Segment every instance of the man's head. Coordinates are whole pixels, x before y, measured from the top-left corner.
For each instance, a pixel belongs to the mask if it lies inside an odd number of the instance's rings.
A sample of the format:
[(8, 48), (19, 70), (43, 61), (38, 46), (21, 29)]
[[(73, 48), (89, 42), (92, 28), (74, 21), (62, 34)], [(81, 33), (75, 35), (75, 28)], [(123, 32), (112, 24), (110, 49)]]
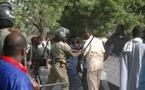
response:
[(66, 41), (64, 40), (68, 39), (69, 33), (70, 32), (69, 29), (67, 29), (63, 27), (62, 27), (58, 29), (57, 29), (55, 33), (55, 38), (61, 40)]
[(85, 39), (87, 39), (92, 35), (92, 31), (90, 30), (84, 30), (83, 35)]
[(135, 26), (132, 31), (132, 34), (133, 38), (138, 37), (142, 38), (143, 34), (143, 28), (142, 27), (138, 25), (139, 26)]
[(124, 35), (124, 31), (125, 29), (124, 25), (120, 24), (122, 25), (118, 25), (116, 29), (116, 33), (119, 35)]
[(0, 29), (12, 27), (14, 24), (15, 20), (15, 16), (13, 14), (12, 5), (11, 4), (7, 2), (2, 2), (4, 3), (0, 3)]
[(40, 44), (39, 37), (32, 37), (31, 40), (32, 45), (37, 46)]
[(17, 32), (14, 32), (10, 33), (10, 34), (6, 36), (4, 43), (3, 50), (3, 55), (8, 56), (10, 56), (14, 58), (20, 62), (21, 62), (24, 57), (26, 54), (26, 49), (27, 43), (26, 39), (21, 33)]

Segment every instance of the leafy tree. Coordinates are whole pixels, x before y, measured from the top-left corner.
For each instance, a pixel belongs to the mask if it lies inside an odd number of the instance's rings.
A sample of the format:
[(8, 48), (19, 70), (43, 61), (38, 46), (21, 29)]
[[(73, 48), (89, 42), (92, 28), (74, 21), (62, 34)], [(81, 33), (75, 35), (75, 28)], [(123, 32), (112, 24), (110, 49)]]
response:
[(0, 0), (0, 2), (5, 2), (7, 0)]
[(134, 25), (144, 25), (145, 23), (145, 4), (144, 0), (10, 0), (8, 1), (12, 2), (15, 7), (16, 17), (16, 24), (22, 28), (26, 32), (28, 32), (32, 34), (36, 32), (37, 31), (41, 33), (39, 34), (46, 34), (44, 29), (50, 29), (52, 33), (57, 28), (61, 26), (63, 26), (71, 30), (72, 34), (72, 36), (78, 36), (84, 31), (82, 30), (88, 29), (93, 31), (95, 35), (101, 36), (106, 35), (106, 33), (114, 31), (117, 25), (122, 24), (126, 25), (127, 32), (130, 32)]
[(61, 25), (70, 29), (71, 29), (75, 36), (76, 35), (80, 35), (81, 32), (86, 29), (93, 30), (94, 34), (99, 35), (106, 35), (107, 32), (114, 31), (116, 26), (119, 24), (125, 24), (127, 31), (128, 29), (129, 33), (133, 26), (138, 25), (144, 25), (144, 18), (143, 9), (140, 8), (144, 6), (145, 6), (145, 4), (144, 0), (69, 0), (69, 2), (67, 6), (65, 6), (65, 10), (63, 15), (60, 21)]
[[(16, 17), (16, 24), (21, 27), (23, 27), (23, 28), (26, 32), (30, 32), (31, 30), (34, 31), (39, 30), (37, 31), (41, 34), (39, 35), (45, 36), (46, 32), (45, 30), (48, 29), (53, 30), (60, 26), (59, 25), (58, 21), (60, 18), (64, 9), (65, 4), (66, 0), (12, 0), (11, 2), (13, 3), (15, 7)], [(33, 31), (32, 33), (34, 33)]]

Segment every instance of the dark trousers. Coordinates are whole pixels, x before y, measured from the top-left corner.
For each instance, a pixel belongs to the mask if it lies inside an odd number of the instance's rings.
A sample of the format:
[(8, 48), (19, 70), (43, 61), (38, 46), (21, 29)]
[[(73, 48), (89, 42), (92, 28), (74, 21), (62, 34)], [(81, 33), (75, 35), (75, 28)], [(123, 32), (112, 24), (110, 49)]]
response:
[[(108, 82), (109, 90), (119, 90), (119, 87)], [(100, 84), (99, 90), (105, 90), (105, 89), (102, 83), (104, 81), (101, 81)], [(107, 88), (107, 90), (108, 90), (108, 89)]]
[(110, 83), (109, 84), (110, 90), (119, 90), (119, 87)]
[(87, 69), (83, 69), (82, 80), (82, 82), (83, 90), (88, 90), (87, 77)]

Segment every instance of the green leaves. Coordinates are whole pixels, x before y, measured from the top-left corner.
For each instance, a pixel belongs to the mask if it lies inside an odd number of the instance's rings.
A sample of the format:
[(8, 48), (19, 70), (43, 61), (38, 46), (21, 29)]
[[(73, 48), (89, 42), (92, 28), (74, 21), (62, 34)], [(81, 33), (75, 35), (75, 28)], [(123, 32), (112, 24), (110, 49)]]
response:
[[(142, 15), (144, 9), (140, 9), (140, 7), (145, 6), (145, 4), (144, 0), (74, 0), (71, 5), (70, 7), (68, 4), (68, 8), (64, 10), (64, 15), (61, 19), (61, 24), (68, 28), (72, 30), (72, 31), (76, 36), (76, 34), (80, 35), (81, 32), (86, 29), (92, 30), (95, 32), (93, 33), (100, 36), (102, 35), (106, 35), (107, 32), (114, 31), (116, 27), (118, 24), (122, 24), (126, 25), (126, 29), (127, 29), (129, 33), (133, 26), (138, 25), (144, 25), (144, 20), (145, 14), (143, 14)], [(141, 11), (142, 13), (140, 13)]]
[(145, 23), (145, 1), (143, 0), (14, 0), (13, 3), (14, 3), (17, 17), (16, 20), (16, 24), (23, 28), (26, 31), (30, 29), (34, 31), (38, 30), (38, 31), (43, 33), (44, 29), (44, 28), (48, 28), (53, 32), (55, 31), (54, 30), (60, 26), (63, 26), (71, 30), (73, 36), (77, 35), (78, 36), (86, 29), (93, 30), (94, 34), (99, 36), (106, 35), (106, 33), (114, 31), (116, 27), (118, 24), (122, 24), (126, 25), (126, 29), (129, 33), (132, 30), (133, 26), (138, 25), (144, 25)]
[(59, 25), (58, 21), (62, 15), (62, 13), (64, 9), (65, 3), (66, 5), (66, 0), (16, 0), (12, 2), (15, 6), (15, 10), (17, 18), (16, 19), (16, 24), (21, 27), (23, 27), (23, 30), (27, 30), (32, 29), (36, 30), (36, 29), (41, 33), (43, 33), (46, 27), (47, 28), (48, 28), (52, 30), (56, 29)]

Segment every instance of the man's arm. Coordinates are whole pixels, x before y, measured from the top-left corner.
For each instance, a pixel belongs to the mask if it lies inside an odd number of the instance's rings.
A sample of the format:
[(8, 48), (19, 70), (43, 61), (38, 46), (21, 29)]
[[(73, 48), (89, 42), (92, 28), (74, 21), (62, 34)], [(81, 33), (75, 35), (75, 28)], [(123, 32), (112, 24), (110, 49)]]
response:
[(76, 57), (80, 55), (81, 53), (82, 55), (83, 50), (79, 50), (71, 49), (71, 48), (66, 42), (63, 47), (62, 47), (64, 52), (68, 55), (71, 56)]
[(31, 80), (29, 78), (22, 76), (18, 76), (20, 77), (13, 77), (13, 81), (16, 81), (12, 83), (14, 84), (12, 85), (14, 85), (12, 89), (10, 90), (36, 90), (32, 88), (34, 87), (33, 86)]
[(83, 50), (78, 50), (70, 49), (67, 53), (71, 56), (76, 57), (82, 54), (83, 52)]

